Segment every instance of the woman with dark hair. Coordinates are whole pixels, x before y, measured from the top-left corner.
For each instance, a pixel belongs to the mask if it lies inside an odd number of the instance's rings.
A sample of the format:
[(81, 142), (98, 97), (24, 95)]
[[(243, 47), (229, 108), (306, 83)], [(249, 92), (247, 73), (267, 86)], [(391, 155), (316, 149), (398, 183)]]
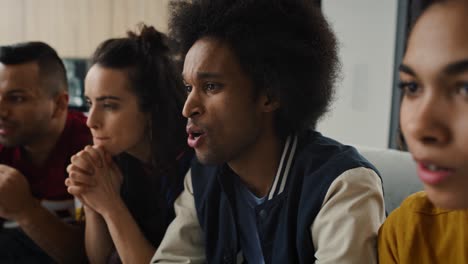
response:
[(173, 202), (182, 189), (182, 180), (188, 168), (191, 154), (186, 145), (185, 134), (185, 121), (181, 114), (184, 100), (183, 85), (173, 63), (165, 36), (151, 27), (143, 26), (140, 33), (129, 32), (126, 38), (110, 39), (102, 43), (95, 52), (92, 58), (92, 65), (85, 79), (85, 94), (90, 107), (87, 125), (92, 131), (94, 146), (89, 146), (72, 157), (72, 164), (68, 167), (69, 177), (66, 181), (69, 192), (77, 197), (84, 205), (86, 229), (85, 236), (86, 252), (91, 263), (117, 262), (132, 263), (148, 263), (163, 237), (167, 227), (174, 217)]
[(400, 112), (400, 125), (406, 143), (417, 165), (417, 173), (424, 186), (424, 191), (413, 194), (404, 200), (400, 207), (391, 213), (380, 229), (378, 245), (380, 263), (468, 263), (468, 118), (468, 19), (468, 2), (464, 0), (436, 0), (427, 4), (421, 16), (417, 20), (409, 36), (405, 54), (400, 67), (400, 87), (403, 93)]

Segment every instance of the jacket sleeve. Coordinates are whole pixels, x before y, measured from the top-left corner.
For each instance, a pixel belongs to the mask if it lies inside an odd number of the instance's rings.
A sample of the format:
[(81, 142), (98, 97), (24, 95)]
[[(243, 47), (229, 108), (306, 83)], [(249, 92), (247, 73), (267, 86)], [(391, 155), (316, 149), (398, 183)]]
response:
[(192, 181), (191, 176), (191, 171), (189, 170), (184, 180), (184, 190), (177, 199), (174, 204), (176, 216), (172, 223), (170, 224), (162, 241), (151, 261), (151, 263), (185, 263), (190, 264), (205, 263), (205, 251), (202, 230), (198, 220), (193, 193)]
[(359, 167), (346, 171), (334, 180), (327, 192), (320, 210), (311, 227), (312, 240), (316, 251), (315, 255), (317, 264), (366, 263), (372, 264), (377, 262), (377, 235), (379, 228), (385, 219), (385, 210), (382, 186), (381, 180), (373, 170), (363, 167)]

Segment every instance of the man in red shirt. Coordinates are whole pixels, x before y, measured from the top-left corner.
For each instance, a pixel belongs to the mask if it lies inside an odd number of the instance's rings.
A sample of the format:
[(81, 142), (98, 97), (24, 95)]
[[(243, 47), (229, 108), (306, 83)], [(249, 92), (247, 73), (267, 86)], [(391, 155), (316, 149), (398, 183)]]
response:
[(84, 255), (83, 242), (83, 229), (78, 225), (72, 224), (74, 216), (74, 207), (73, 198), (67, 193), (64, 181), (67, 176), (66, 167), (70, 161), (70, 157), (91, 142), (91, 135), (85, 123), (87, 118), (79, 112), (68, 112), (68, 102), (67, 83), (64, 65), (53, 48), (42, 42), (28, 42), (9, 46), (0, 46), (0, 219), (0, 263), (48, 263), (56, 261), (62, 263), (83, 262)]

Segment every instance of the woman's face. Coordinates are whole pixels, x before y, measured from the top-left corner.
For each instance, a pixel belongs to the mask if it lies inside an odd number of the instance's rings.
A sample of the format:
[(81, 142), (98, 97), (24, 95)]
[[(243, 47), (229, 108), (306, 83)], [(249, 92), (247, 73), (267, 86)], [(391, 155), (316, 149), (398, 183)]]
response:
[(100, 66), (96, 64), (88, 71), (85, 81), (85, 95), (90, 107), (87, 124), (90, 129), (93, 136), (94, 145), (101, 145), (112, 155), (116, 155), (123, 152), (126, 152), (144, 161), (147, 161), (150, 151), (147, 129), (149, 124), (149, 115), (140, 111), (137, 97), (131, 90), (127, 72), (123, 70), (113, 69)]
[(405, 139), (418, 167), (418, 175), (424, 184), (428, 196), (436, 206), (449, 209), (455, 209), (468, 208), (468, 21), (466, 17), (468, 10), (466, 2), (460, 1), (443, 4), (436, 4), (430, 7), (419, 20), (412, 31), (400, 71), (400, 85), (404, 94), (401, 107), (400, 118), (401, 126)]

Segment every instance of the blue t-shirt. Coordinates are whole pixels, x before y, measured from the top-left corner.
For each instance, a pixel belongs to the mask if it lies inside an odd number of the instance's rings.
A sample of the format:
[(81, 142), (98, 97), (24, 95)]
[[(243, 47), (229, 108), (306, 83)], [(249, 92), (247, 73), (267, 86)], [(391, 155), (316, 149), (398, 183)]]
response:
[(265, 264), (260, 242), (257, 228), (257, 224), (255, 210), (256, 207), (265, 201), (266, 197), (259, 198), (252, 193), (239, 179), (236, 183), (236, 208), (238, 217), (239, 229), (241, 248), (246, 261), (253, 264)]

